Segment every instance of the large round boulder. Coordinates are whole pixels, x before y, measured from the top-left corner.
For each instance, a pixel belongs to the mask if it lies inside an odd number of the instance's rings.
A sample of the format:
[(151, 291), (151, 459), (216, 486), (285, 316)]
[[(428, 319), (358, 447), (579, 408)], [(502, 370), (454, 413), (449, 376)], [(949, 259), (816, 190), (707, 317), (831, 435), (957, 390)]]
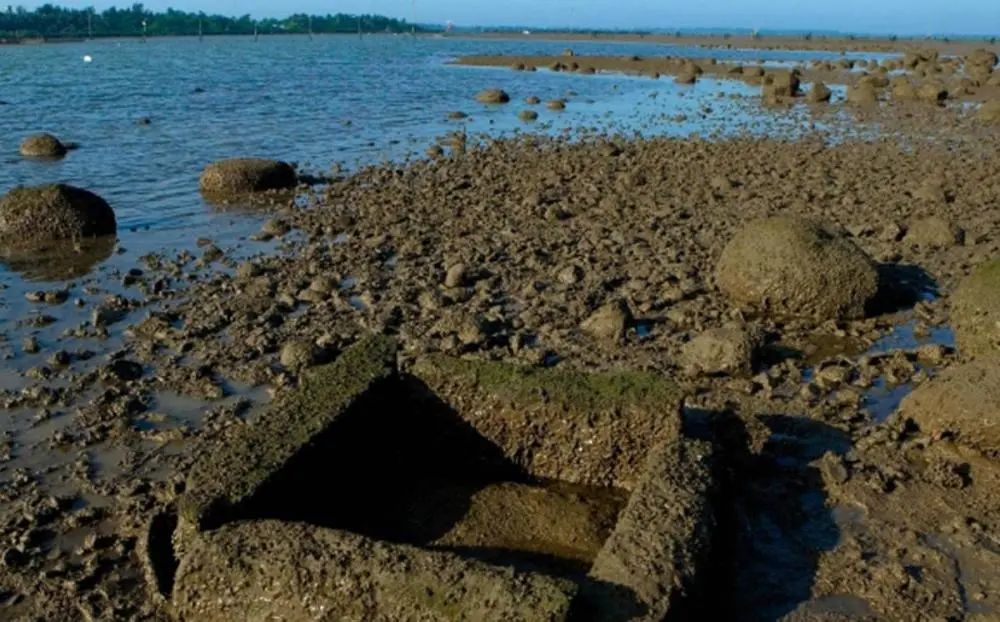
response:
[(220, 196), (236, 196), (265, 191), (294, 188), (297, 183), (296, 171), (290, 164), (276, 160), (239, 158), (216, 162), (208, 165), (204, 170), (200, 179), (200, 189), (205, 195)]
[(86, 190), (62, 184), (15, 188), (0, 199), (0, 245), (15, 248), (24, 248), (61, 240), (79, 240), (116, 234), (116, 220), (114, 211), (106, 201), (97, 195)]
[(867, 306), (876, 295), (878, 288), (878, 274), (876, 266), (869, 256), (851, 242), (814, 221), (802, 218), (784, 216), (755, 221), (749, 224), (732, 239), (723, 251), (717, 267), (716, 281), (721, 290), (738, 305), (763, 309), (777, 314), (814, 317), (822, 319), (863, 317)]
[(47, 133), (42, 133), (27, 137), (20, 144), (19, 151), (22, 156), (33, 158), (60, 158), (66, 155), (67, 151), (67, 147), (59, 139), (52, 135)]
[(950, 437), (961, 445), (967, 446), (992, 456), (1000, 456), (1000, 366), (994, 361), (978, 360), (949, 368), (933, 379), (919, 387), (902, 401), (899, 412), (900, 416), (911, 419), (918, 425), (923, 433), (937, 437)]
[(952, 296), (951, 322), (955, 332), (957, 345), (961, 354), (967, 357), (994, 357), (1000, 354), (1000, 259), (985, 264), (976, 269), (973, 274), (962, 281)]

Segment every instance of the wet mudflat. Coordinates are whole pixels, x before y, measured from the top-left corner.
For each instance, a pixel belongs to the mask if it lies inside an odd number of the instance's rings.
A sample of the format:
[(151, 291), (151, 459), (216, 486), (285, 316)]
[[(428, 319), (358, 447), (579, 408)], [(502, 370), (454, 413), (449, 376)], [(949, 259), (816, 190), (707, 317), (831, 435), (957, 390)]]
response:
[[(719, 508), (704, 610), (735, 619), (989, 619), (1000, 592), (992, 543), (1000, 518), (990, 435), (927, 415), (938, 376), (962, 392), (969, 358), (987, 359), (989, 304), (964, 289), (958, 346), (952, 336), (952, 295), (966, 277), (999, 254), (997, 129), (960, 102), (893, 101), (874, 107), (805, 104), (800, 96), (763, 109), (756, 84), (703, 76), (692, 86), (645, 78), (453, 68), (475, 78), (476, 89), (441, 110), (464, 109), (533, 134), (497, 141), (472, 131), (440, 137), (441, 156), (359, 168), (321, 185), (301, 188), (295, 200), (264, 201), (251, 217), (232, 216), (236, 231), (137, 259), (116, 250), (88, 276), (33, 285), (41, 297), (5, 290), (11, 371), (4, 376), (3, 565), (3, 611), (10, 619), (167, 619), (169, 613), (150, 594), (135, 547), (148, 520), (183, 496), (189, 471), (260, 418), (265, 401), (295, 393), (307, 369), (333, 361), (366, 334), (390, 334), (397, 340), (403, 371), (434, 355), (558, 370), (649, 372), (683, 386), (689, 425), (710, 425), (725, 460), (716, 475), (728, 493)], [(307, 520), (382, 540), (445, 550), (500, 566), (545, 565), (549, 574), (580, 574), (598, 555), (628, 498), (615, 487), (577, 488), (512, 472), (477, 474), (460, 458), (477, 445), (434, 445), (434, 427), (393, 422), (343, 437), (342, 463), (306, 470), (273, 490), (356, 500)], [(727, 246), (750, 222), (775, 216), (808, 218), (825, 223), (818, 240), (843, 240), (866, 258), (856, 267), (866, 284), (845, 300), (808, 301), (804, 316), (787, 312), (802, 300), (775, 288), (763, 301), (719, 271)], [(527, 127), (515, 114), (530, 95), (566, 98), (566, 109)], [(607, 99), (607, 123), (574, 111), (588, 106), (586, 91), (627, 83), (632, 91)], [(262, 496), (247, 518), (294, 520), (298, 506)], [(486, 86), (504, 86), (512, 103), (480, 106), (471, 97)], [(359, 472), (339, 495), (324, 490), (323, 472)], [(839, 283), (842, 265), (819, 261), (802, 272)], [(439, 470), (379, 469), (381, 455)], [(992, 393), (960, 394), (988, 409)], [(898, 404), (916, 388), (926, 391), (896, 413)], [(637, 460), (639, 453), (622, 446), (616, 456)], [(577, 129), (562, 137), (559, 122)]]

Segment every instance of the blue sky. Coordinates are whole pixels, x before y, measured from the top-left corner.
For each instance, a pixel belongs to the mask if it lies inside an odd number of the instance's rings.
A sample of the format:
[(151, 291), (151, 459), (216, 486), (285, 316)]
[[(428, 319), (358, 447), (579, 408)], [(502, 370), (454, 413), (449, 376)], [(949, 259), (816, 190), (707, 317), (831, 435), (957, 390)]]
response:
[[(292, 12), (373, 12), (433, 23), (451, 20), (461, 25), (519, 25), (591, 27), (654, 28), (725, 27), (796, 29), (820, 29), (864, 32), (910, 34), (950, 33), (959, 34), (1000, 33), (1000, 0), (600, 0), (288, 0), (284, 2), (269, 0), (147, 0), (144, 4), (155, 11), (169, 7), (237, 15), (249, 13), (257, 17), (279, 16)], [(88, 0), (52, 0), (54, 4), (77, 7), (94, 6), (101, 10), (111, 5), (127, 6), (131, 1), (107, 2)], [(21, 0), (24, 6), (32, 8), (44, 2)]]

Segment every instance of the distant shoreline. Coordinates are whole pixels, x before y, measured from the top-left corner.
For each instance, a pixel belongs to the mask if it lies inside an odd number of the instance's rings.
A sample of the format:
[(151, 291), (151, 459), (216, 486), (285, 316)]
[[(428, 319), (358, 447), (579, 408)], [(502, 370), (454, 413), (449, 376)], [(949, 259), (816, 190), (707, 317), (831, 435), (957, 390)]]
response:
[[(186, 34), (146, 35), (115, 35), (87, 37), (67, 37), (8, 39), (0, 38), (0, 46), (24, 46), (52, 44), (78, 43), (92, 41), (130, 41), (176, 39), (189, 39), (201, 37), (205, 39), (271, 37), (286, 37), (290, 36), (309, 37), (310, 33), (300, 32), (261, 32), (256, 35), (251, 33)], [(376, 32), (363, 32), (362, 36), (405, 37), (414, 36), (411, 32), (394, 33)], [(359, 37), (358, 33), (311, 33), (313, 37)], [(426, 33), (417, 32), (415, 36), (424, 37), (439, 35), (442, 33)]]

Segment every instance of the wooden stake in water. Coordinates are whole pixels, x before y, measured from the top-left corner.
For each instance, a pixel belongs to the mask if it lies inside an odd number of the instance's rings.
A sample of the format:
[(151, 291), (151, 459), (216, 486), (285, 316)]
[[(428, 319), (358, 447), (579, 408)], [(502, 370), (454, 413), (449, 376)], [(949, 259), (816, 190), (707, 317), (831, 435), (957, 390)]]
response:
[(312, 25), (312, 18), (311, 14), (308, 18), (308, 35), (310, 40), (314, 39), (313, 38)]
[(254, 35), (254, 42), (257, 42), (259, 37), (259, 28), (257, 24), (255, 22)]
[(198, 26), (198, 38), (199, 42), (203, 41), (203, 24), (202, 19), (199, 19)]

